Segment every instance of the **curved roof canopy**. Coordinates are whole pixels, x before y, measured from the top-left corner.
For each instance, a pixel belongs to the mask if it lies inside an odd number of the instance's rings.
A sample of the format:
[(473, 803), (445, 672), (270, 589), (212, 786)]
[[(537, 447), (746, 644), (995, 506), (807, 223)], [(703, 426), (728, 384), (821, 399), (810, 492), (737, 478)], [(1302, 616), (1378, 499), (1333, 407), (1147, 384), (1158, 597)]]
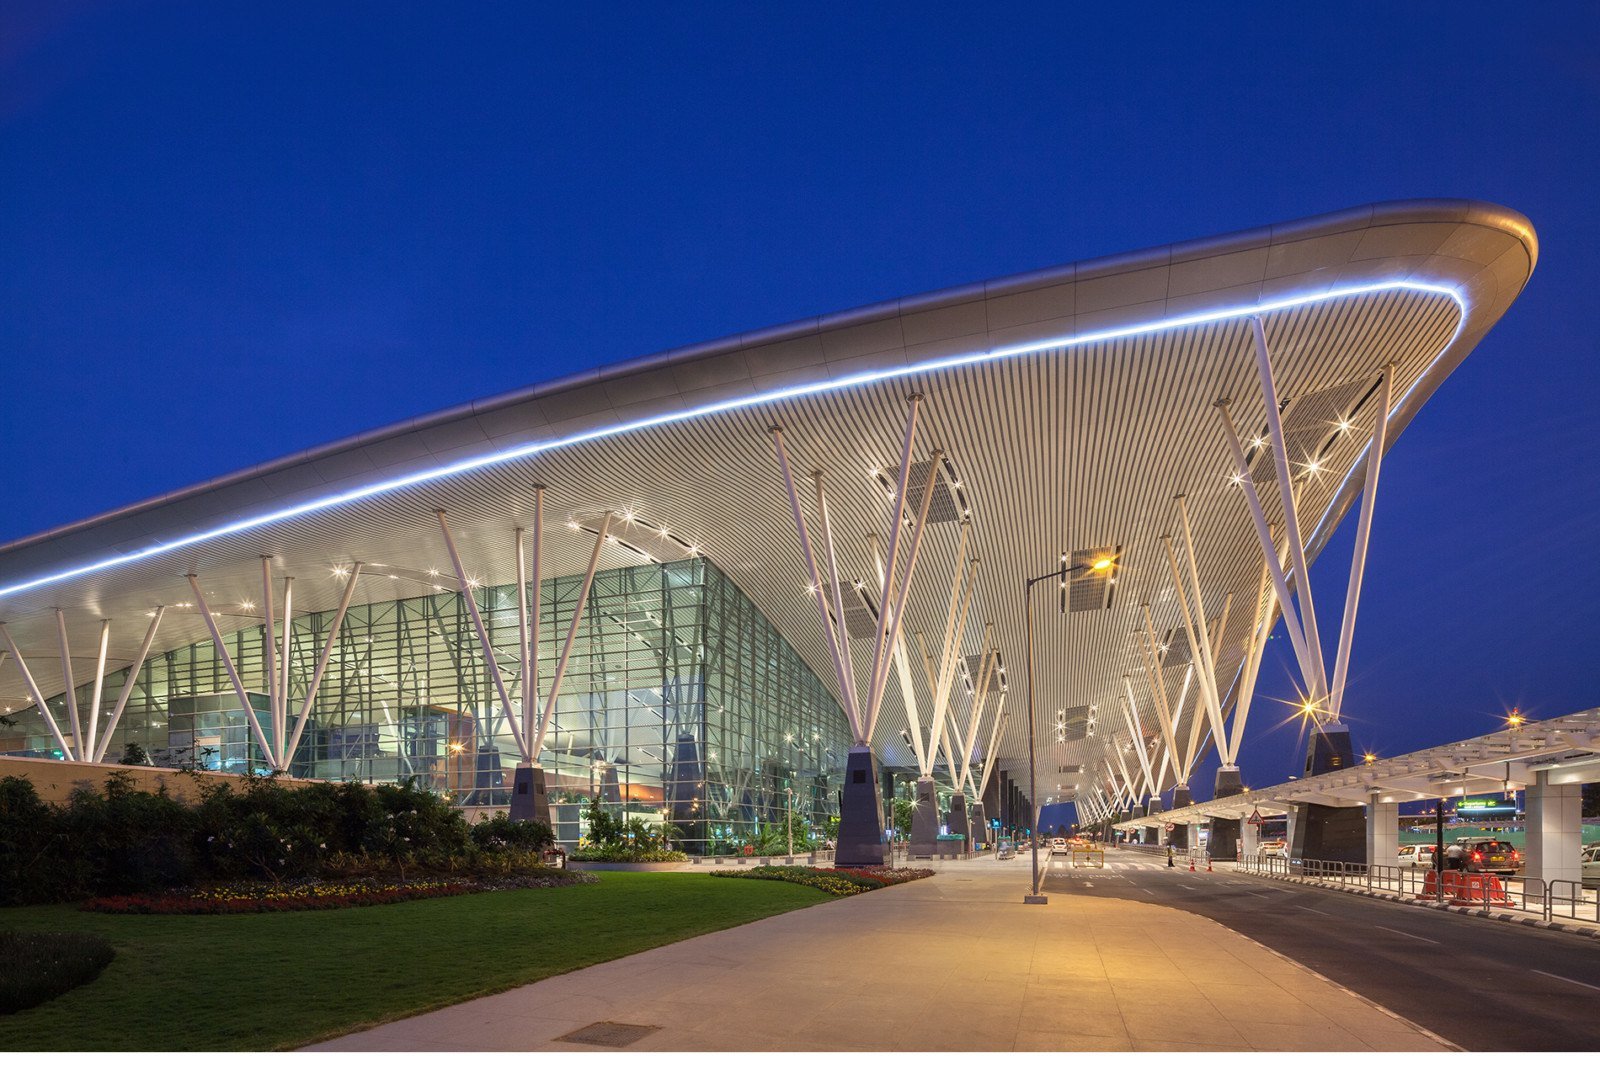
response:
[[(826, 316), (612, 366), (382, 429), (0, 547), (0, 610), (47, 694), (61, 690), (53, 608), (63, 608), (75, 650), (94, 649), (103, 617), (117, 622), (110, 664), (129, 663), (146, 612), (189, 600), (185, 573), (198, 572), (214, 605), (258, 598), (262, 553), (295, 577), (299, 611), (333, 609), (343, 586), (331, 570), (357, 559), (368, 563), (358, 602), (425, 593), (409, 575), (451, 570), (433, 510), (447, 508), (469, 571), (492, 583), (512, 581), (511, 528), (531, 523), (531, 485), (548, 484), (545, 575), (583, 571), (591, 539), (567, 524), (611, 510), (633, 516), (632, 533), (606, 549), (601, 567), (633, 564), (667, 544), (648, 531), (664, 527), (729, 573), (831, 687), (834, 678), (768, 429), (781, 422), (797, 471), (827, 470), (842, 576), (871, 582), (875, 570), (865, 536), (887, 533), (890, 478), (898, 464), (909, 393), (923, 394), (917, 458), (943, 449), (972, 520), (968, 555), (980, 560), (961, 650), (977, 656), (987, 623), (1010, 674), (1010, 713), (996, 748), (1003, 764), (1026, 758), (1022, 580), (1055, 568), (1063, 552), (1115, 553), (1115, 579), (1078, 611), (1038, 615), (1036, 704), (1041, 730), (1072, 708), (1114, 708), (1129, 673), (1139, 702), (1150, 703), (1133, 637), (1149, 602), (1158, 632), (1182, 626), (1161, 537), (1176, 530), (1175, 494), (1187, 494), (1207, 615), (1215, 617), (1226, 593), (1254, 596), (1263, 560), (1214, 403), (1225, 397), (1247, 438), (1266, 426), (1249, 319), (1262, 318), (1288, 435), (1309, 464), (1297, 486), (1309, 555), (1318, 551), (1359, 494), (1376, 379), (1385, 364), (1396, 365), (1389, 444), (1518, 295), (1536, 263), (1537, 241), (1526, 218), (1497, 206), (1458, 200), (1379, 204), (1277, 226), (1075, 264)], [(905, 634), (942, 638), (960, 523), (930, 525), (908, 604)], [(1044, 729), (1043, 788), (1070, 792), (1079, 778), (1056, 769), (1095, 764), (1111, 733), (1065, 740)], [(898, 686), (891, 681), (874, 743), (889, 762), (911, 764)], [(1232, 680), (1242, 655), (1248, 612), (1231, 615), (1217, 674)], [(168, 611), (159, 649), (205, 639), (199, 616)], [(0, 665), (0, 696), (28, 705), (14, 661)], [(1256, 467), (1269, 519), (1282, 520), (1268, 469)], [(864, 691), (871, 643), (856, 662)]]

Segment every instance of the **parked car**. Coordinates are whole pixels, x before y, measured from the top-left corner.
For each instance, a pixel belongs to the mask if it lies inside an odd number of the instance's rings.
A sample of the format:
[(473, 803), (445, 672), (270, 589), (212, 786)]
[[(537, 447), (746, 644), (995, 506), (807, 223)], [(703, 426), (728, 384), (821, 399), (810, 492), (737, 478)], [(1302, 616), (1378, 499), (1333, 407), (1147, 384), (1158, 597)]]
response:
[(1582, 885), (1586, 888), (1600, 888), (1600, 842), (1584, 845), (1582, 852)]
[(1455, 841), (1464, 848), (1466, 870), (1472, 872), (1485, 872), (1512, 876), (1524, 867), (1524, 858), (1509, 842), (1493, 838), (1461, 837)]
[(1437, 849), (1436, 844), (1407, 844), (1399, 847), (1398, 863), (1399, 867), (1434, 868)]
[(1057, 854), (1063, 854), (1067, 853), (1069, 849), (1067, 839), (1058, 837), (1051, 840), (1049, 846), (1049, 851), (1052, 855)]
[(1258, 843), (1257, 851), (1258, 857), (1269, 858), (1289, 858), (1288, 842), (1281, 840), (1271, 840)]

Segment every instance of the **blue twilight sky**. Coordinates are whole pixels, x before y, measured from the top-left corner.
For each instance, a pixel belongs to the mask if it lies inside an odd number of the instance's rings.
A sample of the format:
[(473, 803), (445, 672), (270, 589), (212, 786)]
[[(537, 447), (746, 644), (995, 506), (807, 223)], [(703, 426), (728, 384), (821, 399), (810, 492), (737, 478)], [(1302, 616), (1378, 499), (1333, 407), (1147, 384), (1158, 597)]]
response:
[[(1386, 464), (1347, 706), (1360, 745), (1391, 754), (1489, 729), (1512, 703), (1538, 717), (1600, 705), (1600, 509), (1596, 341), (1600, 330), (1600, 9), (1593, 5), (1368, 4), (1290, 16), (1280, 4), (1195, 10), (1146, 5), (1121, 18), (1059, 4), (1032, 11), (905, 4), (765, 11), (758, 5), (587, 5), (205, 4), (13, 0), (0, 6), (0, 376), (9, 418), (0, 423), (0, 539), (10, 539), (388, 422), (582, 368), (794, 318), (1048, 265), (1393, 198), (1439, 196), (1493, 200), (1527, 213), (1541, 234), (1542, 260), (1525, 296), (1424, 410)], [(1298, 769), (1298, 737), (1263, 711), (1243, 752), (1246, 781), (1273, 782)], [(1348, 523), (1314, 570), (1314, 581), (1342, 590), (1354, 524)], [(1265, 693), (1292, 694), (1280, 637), (1268, 653)]]

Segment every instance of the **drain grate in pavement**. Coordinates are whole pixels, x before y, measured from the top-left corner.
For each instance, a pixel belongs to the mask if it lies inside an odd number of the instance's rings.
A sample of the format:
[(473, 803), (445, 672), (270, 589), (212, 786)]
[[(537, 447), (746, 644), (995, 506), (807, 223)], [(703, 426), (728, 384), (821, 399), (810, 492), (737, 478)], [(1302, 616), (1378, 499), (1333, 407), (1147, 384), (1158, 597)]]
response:
[(604, 1021), (594, 1023), (556, 1038), (560, 1041), (612, 1048), (622, 1048), (627, 1047), (658, 1030), (660, 1026), (644, 1025)]

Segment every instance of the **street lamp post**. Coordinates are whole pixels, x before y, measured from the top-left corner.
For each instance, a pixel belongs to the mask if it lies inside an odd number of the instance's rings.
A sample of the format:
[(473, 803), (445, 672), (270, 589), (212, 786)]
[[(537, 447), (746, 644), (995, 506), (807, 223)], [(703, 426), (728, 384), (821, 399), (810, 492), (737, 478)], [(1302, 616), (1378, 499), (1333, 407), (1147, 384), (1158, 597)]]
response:
[(1030, 893), (1024, 896), (1024, 904), (1048, 904), (1048, 898), (1041, 890), (1038, 828), (1033, 826), (1037, 821), (1036, 749), (1033, 616), (1031, 610), (1031, 594), (1036, 583), (1055, 578), (1060, 584), (1060, 613), (1065, 614), (1067, 610), (1067, 584), (1072, 574), (1083, 571), (1104, 572), (1112, 568), (1113, 560), (1109, 557), (1099, 557), (1092, 564), (1068, 565), (1068, 554), (1062, 553), (1058, 570), (1026, 580), (1024, 602), (1026, 645), (1026, 666), (1028, 699), (1029, 777), (1030, 775), (1029, 804), (1034, 811), (1029, 813), (1032, 863), (1032, 881)]

